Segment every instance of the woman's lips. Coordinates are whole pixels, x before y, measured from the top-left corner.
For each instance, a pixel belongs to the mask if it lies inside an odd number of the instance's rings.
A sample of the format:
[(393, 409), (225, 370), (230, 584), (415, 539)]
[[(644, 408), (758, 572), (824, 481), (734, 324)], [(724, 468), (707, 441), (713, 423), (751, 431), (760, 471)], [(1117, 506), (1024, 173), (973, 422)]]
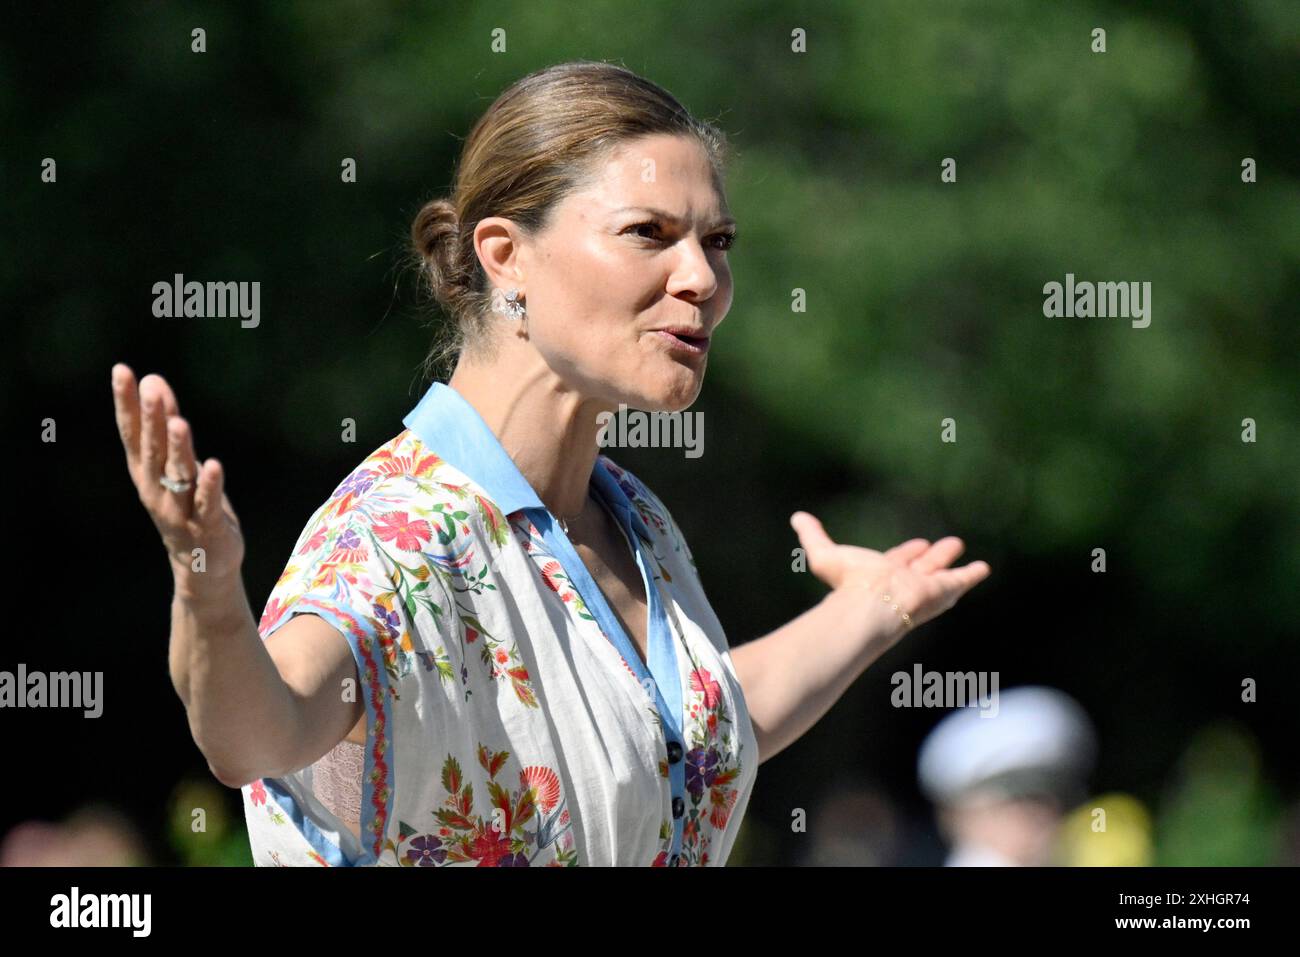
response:
[(677, 334), (664, 330), (655, 330), (654, 334), (666, 342), (672, 350), (696, 355), (703, 354), (708, 351), (710, 343), (710, 337), (689, 336), (684, 334)]

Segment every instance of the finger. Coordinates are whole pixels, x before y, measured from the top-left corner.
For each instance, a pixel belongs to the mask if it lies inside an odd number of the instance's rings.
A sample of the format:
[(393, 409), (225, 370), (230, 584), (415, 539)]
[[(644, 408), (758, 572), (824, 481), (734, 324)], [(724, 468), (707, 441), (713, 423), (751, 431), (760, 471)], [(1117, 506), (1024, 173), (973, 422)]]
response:
[(140, 403), (135, 377), (129, 366), (119, 363), (113, 366), (111, 376), (112, 388), (117, 426), (126, 454), (129, 466), (133, 474), (138, 467), (140, 456)]
[(986, 562), (977, 561), (959, 568), (936, 572), (934, 576), (942, 588), (954, 594), (953, 602), (975, 585), (987, 578), (991, 571), (990, 567)]
[(223, 493), (222, 504), (222, 511), (237, 531), (241, 529), (240, 523), (237, 515), (234, 511), (229, 501), (229, 497)]
[(197, 474), (194, 505), (196, 518), (206, 528), (214, 528), (222, 514), (223, 487), (224, 481), (223, 471), (220, 462), (214, 458), (210, 458), (203, 462)]
[(168, 382), (162, 376), (156, 376), (163, 404), (163, 409), (167, 418), (168, 417), (180, 414), (178, 401), (173, 390)]
[(182, 515), (187, 517), (192, 513), (195, 483), (197, 472), (192, 441), (192, 433), (185, 419), (177, 415), (172, 415), (167, 422), (167, 437), (168, 447), (166, 473), (173, 479), (191, 482), (191, 487), (184, 492), (170, 493), (181, 508)]
[(947, 567), (964, 551), (965, 545), (959, 537), (950, 536), (939, 540), (929, 547), (930, 548), (912, 560), (911, 564), (912, 568), (921, 573), (930, 573)]
[(896, 563), (908, 564), (930, 547), (929, 541), (922, 538), (916, 538), (895, 546), (884, 553), (885, 557)]
[(166, 463), (166, 420), (163, 409), (163, 396), (161, 386), (161, 377), (151, 374), (141, 379), (139, 386), (142, 412), (141, 427), (141, 472), (142, 494), (150, 496), (150, 500), (156, 498), (156, 491)]
[(790, 523), (796, 532), (800, 541), (811, 561), (813, 554), (820, 555), (836, 547), (835, 542), (829, 537), (820, 521), (808, 512), (798, 511), (791, 515)]

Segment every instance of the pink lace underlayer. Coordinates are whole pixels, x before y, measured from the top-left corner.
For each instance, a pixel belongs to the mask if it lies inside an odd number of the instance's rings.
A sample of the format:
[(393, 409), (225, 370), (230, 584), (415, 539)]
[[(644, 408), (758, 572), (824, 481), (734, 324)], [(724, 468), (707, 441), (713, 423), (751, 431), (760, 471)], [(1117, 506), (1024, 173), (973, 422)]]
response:
[(313, 767), (313, 790), (323, 805), (345, 824), (359, 837), (359, 817), (364, 756), (363, 746), (349, 741), (343, 740), (319, 759)]

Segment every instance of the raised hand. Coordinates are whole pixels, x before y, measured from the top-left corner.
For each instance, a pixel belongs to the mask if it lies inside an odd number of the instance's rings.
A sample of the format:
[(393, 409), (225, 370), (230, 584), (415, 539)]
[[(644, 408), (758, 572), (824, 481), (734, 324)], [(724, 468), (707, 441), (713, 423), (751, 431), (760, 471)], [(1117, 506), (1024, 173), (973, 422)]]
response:
[(932, 543), (924, 539), (912, 539), (883, 552), (857, 546), (837, 544), (829, 536), (818, 519), (806, 512), (795, 512), (790, 520), (805, 551), (809, 569), (832, 589), (861, 589), (864, 599), (879, 601), (881, 594), (888, 594), (901, 611), (909, 615), (912, 628), (932, 619), (953, 606), (961, 596), (989, 575), (991, 569), (986, 562), (978, 561), (953, 569), (947, 568), (965, 549), (960, 538), (949, 536)]
[[(210, 458), (198, 465), (189, 423), (181, 417), (174, 391), (160, 375), (148, 374), (137, 384), (131, 368), (119, 363), (112, 368), (112, 383), (117, 425), (125, 451), (129, 471), (140, 500), (161, 536), (173, 569), (179, 596), (196, 599), (216, 588), (227, 587), (238, 575), (244, 553), (244, 544), (237, 517), (223, 491), (223, 470), (218, 460)], [(203, 549), (201, 571), (196, 571), (196, 549)], [(163, 478), (175, 484), (176, 492), (163, 486)]]

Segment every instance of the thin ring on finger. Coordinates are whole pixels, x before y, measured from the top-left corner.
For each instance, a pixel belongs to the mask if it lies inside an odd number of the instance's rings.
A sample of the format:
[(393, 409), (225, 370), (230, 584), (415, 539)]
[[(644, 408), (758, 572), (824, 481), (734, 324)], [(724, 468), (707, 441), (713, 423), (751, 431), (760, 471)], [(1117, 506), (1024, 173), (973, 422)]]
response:
[(177, 494), (182, 494), (190, 490), (193, 486), (193, 481), (190, 479), (174, 479), (166, 475), (159, 476), (159, 484), (170, 492)]
[[(178, 495), (184, 495), (194, 487), (195, 477), (186, 473), (198, 473), (190, 444), (187, 425), (177, 416), (172, 416), (167, 423), (167, 439), (168, 461), (162, 472), (158, 483), (171, 492)], [(175, 468), (181, 475), (174, 476), (167, 474)]]

